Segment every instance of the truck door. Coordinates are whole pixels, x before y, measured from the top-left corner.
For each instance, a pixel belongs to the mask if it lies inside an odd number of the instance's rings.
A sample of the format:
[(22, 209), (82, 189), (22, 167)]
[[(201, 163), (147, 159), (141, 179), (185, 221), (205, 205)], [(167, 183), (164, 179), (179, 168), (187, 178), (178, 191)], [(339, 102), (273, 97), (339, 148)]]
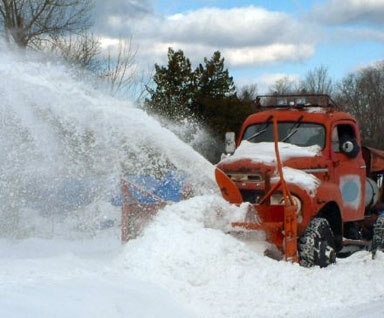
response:
[(365, 164), (360, 147), (360, 142), (356, 130), (356, 126), (349, 122), (341, 122), (333, 126), (332, 131), (332, 152), (334, 171), (334, 178), (339, 187), (343, 201), (342, 213), (344, 221), (351, 221), (360, 219), (364, 216), (365, 204)]

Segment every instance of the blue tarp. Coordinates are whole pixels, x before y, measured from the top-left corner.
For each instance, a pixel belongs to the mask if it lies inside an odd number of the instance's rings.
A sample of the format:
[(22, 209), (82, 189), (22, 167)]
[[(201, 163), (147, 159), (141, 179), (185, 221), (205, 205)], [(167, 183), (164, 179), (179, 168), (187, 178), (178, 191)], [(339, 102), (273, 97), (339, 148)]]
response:
[[(158, 202), (157, 196), (163, 201), (170, 202), (168, 201), (177, 202), (181, 200), (185, 177), (170, 171), (164, 178), (160, 179), (150, 175), (133, 175), (125, 176), (124, 180), (128, 181), (128, 187), (135, 199), (138, 203), (149, 204)], [(112, 203), (115, 205), (122, 205), (121, 195), (120, 197), (113, 198)]]

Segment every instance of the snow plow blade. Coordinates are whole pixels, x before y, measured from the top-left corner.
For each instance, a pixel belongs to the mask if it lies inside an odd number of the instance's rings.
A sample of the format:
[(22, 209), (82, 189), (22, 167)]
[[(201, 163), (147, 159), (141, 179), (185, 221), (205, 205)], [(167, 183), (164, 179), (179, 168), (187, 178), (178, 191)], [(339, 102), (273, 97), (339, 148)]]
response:
[(266, 206), (256, 205), (255, 208), (257, 214), (257, 218), (261, 219), (261, 222), (254, 223), (248, 222), (235, 222), (231, 224), (235, 228), (243, 228), (247, 230), (261, 230), (265, 232), (267, 237), (267, 241), (274, 243), (279, 250), (283, 251), (284, 256), (283, 257), (285, 261), (298, 262), (297, 249), (296, 206)]
[[(283, 252), (283, 258), (287, 261), (298, 262), (297, 241), (296, 206), (287, 204), (285, 205), (277, 205), (255, 204), (248, 212), (244, 222), (236, 222), (232, 223), (232, 227), (237, 230), (243, 229), (246, 230), (261, 230), (265, 232), (267, 237), (267, 241), (275, 244), (277, 248)], [(241, 194), (236, 186), (220, 169), (216, 169), (216, 180), (224, 198), (233, 204), (239, 205), (243, 202)], [(279, 181), (260, 202), (265, 203), (270, 195), (277, 189), (284, 186), (283, 182)]]
[(215, 170), (215, 178), (224, 199), (233, 204), (241, 204), (243, 201), (241, 194), (239, 190), (229, 177), (220, 169), (216, 167)]
[[(122, 201), (121, 230), (121, 241), (126, 242), (131, 239), (137, 238), (151, 219), (160, 209), (166, 207), (166, 202), (132, 182), (125, 179), (121, 179)], [(155, 202), (147, 203), (140, 203), (135, 197), (132, 190), (138, 191), (153, 198)]]

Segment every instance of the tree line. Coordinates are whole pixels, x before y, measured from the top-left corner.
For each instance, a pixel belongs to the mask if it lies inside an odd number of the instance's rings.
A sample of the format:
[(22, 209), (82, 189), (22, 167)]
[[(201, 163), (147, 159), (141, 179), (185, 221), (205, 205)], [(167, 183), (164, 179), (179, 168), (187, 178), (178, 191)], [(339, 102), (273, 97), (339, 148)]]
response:
[[(254, 111), (254, 101), (258, 93), (257, 83), (253, 83), (239, 88), (234, 85), (233, 78), (224, 64), (225, 60), (219, 51), (214, 52), (211, 58), (204, 58), (202, 63), (194, 68), (182, 50), (168, 48), (168, 64), (164, 66), (155, 64), (153, 74), (150, 78), (141, 77), (141, 90), (134, 93), (141, 107), (165, 122), (181, 123), (188, 121), (205, 128), (209, 135), (208, 146), (204, 147), (197, 145), (196, 149), (213, 162), (217, 161), (224, 146), (224, 132), (229, 131), (238, 131), (243, 120)], [(15, 46), (25, 51), (31, 49), (59, 56), (70, 64), (94, 74), (108, 84), (110, 93), (114, 95), (128, 96), (132, 90), (137, 89), (135, 82), (138, 70), (133, 67), (136, 54), (130, 41), (121, 40), (116, 54), (108, 53), (106, 57), (101, 51), (100, 40), (91, 31), (94, 2), (90, 0), (0, 0), (0, 31), (2, 36), (10, 46)], [(336, 83), (329, 75), (327, 67), (321, 66), (309, 71), (302, 81), (294, 81), (287, 77), (277, 80), (269, 89), (268, 93), (286, 94), (300, 92), (329, 94), (344, 110), (353, 114), (360, 123), (363, 142), (368, 146), (384, 149), (384, 138), (381, 137), (384, 118), (381, 114), (384, 100), (384, 61), (350, 73)]]
[[(247, 116), (256, 111), (254, 102), (258, 94), (256, 83), (237, 89), (228, 71), (224, 66), (224, 60), (218, 50), (210, 59), (204, 58), (204, 64), (199, 64), (198, 68), (192, 69), (190, 61), (184, 54), (182, 50), (176, 51), (169, 47), (168, 52), (168, 66), (155, 65), (155, 74), (153, 78), (154, 88), (148, 87), (148, 96), (144, 104), (147, 111), (175, 121), (179, 121), (187, 118), (198, 121), (208, 128), (211, 136), (212, 146), (208, 149), (197, 149), (213, 162), (217, 161), (224, 149), (224, 135), (226, 131), (238, 131), (242, 123)], [(349, 112), (356, 117), (360, 125), (363, 144), (367, 146), (384, 149), (384, 140), (381, 129), (384, 124), (384, 117), (382, 113), (384, 106), (384, 61), (347, 75), (338, 82), (333, 81), (329, 73), (328, 68), (323, 65), (308, 71), (303, 80), (295, 81), (287, 77), (283, 77), (270, 86), (266, 94), (296, 94), (304, 92), (308, 94), (327, 94), (337, 103), (342, 110)]]

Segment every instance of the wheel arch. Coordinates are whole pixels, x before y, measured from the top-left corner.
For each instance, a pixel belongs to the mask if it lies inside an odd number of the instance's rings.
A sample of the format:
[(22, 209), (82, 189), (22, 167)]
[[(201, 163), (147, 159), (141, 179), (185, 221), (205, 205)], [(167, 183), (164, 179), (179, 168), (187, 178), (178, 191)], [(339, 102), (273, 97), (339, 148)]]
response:
[(328, 222), (333, 232), (337, 249), (341, 249), (342, 240), (343, 236), (343, 224), (341, 212), (339, 207), (335, 201), (331, 201), (324, 205), (319, 211), (316, 216), (317, 217), (325, 218)]

